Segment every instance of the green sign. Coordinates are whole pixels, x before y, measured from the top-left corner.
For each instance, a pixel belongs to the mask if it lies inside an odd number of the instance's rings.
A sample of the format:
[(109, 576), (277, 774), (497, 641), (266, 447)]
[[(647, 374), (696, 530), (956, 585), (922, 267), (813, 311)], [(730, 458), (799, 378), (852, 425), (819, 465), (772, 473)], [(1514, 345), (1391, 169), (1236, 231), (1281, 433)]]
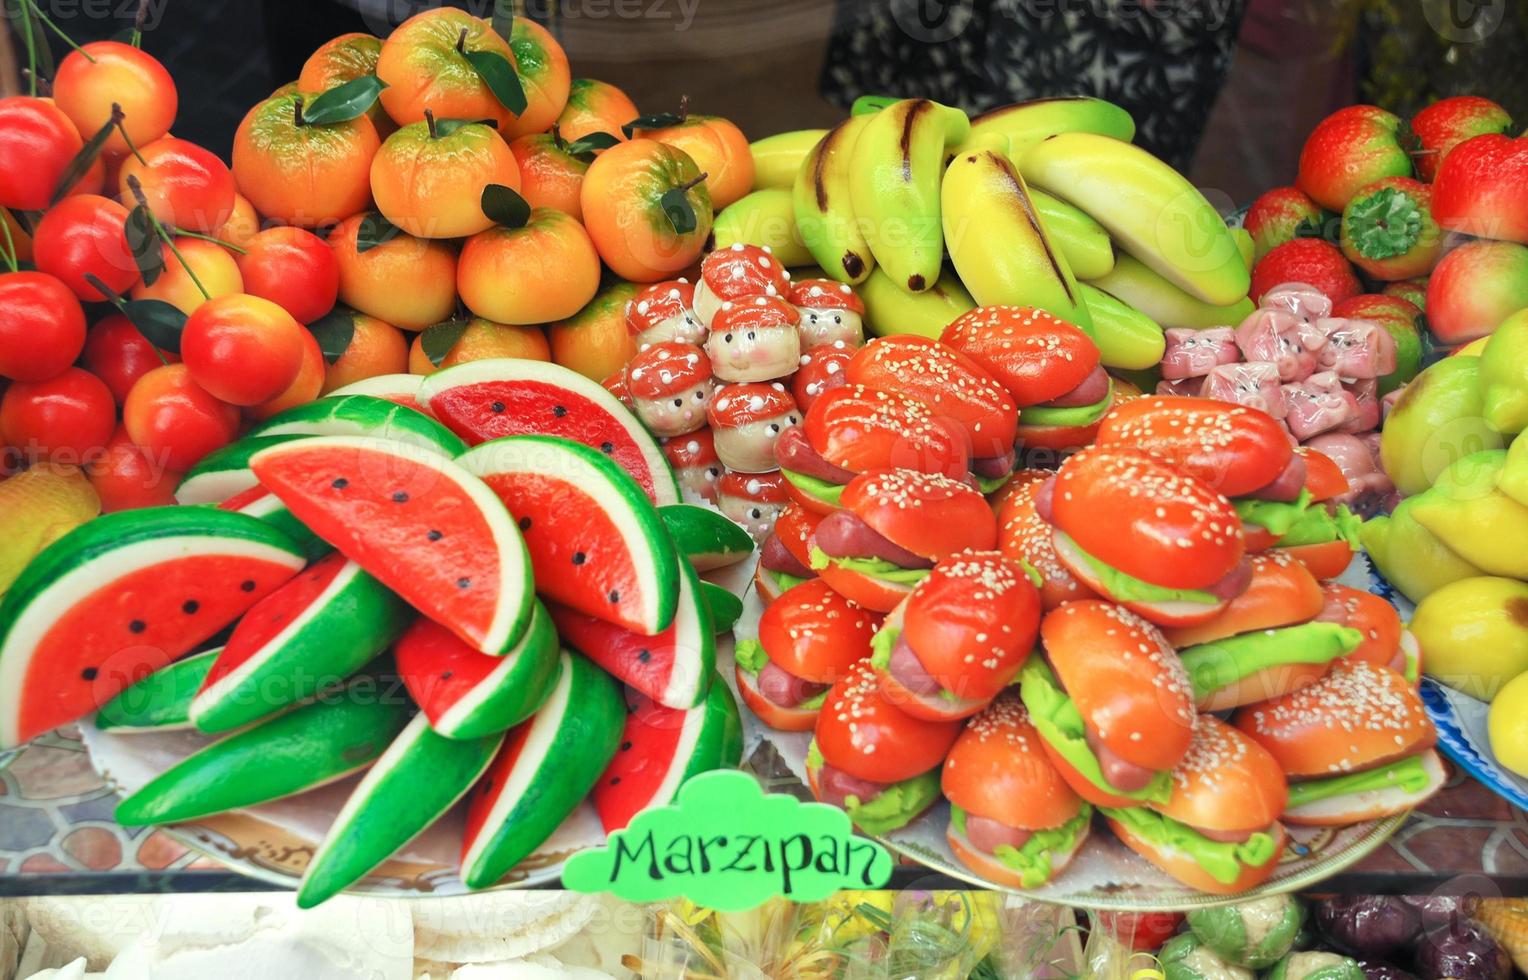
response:
[(834, 805), (802, 802), (786, 794), (765, 794), (752, 776), (738, 771), (720, 770), (694, 776), (683, 785), (674, 804), (643, 811), (624, 829), (613, 833), (605, 846), (576, 854), (564, 867), (564, 887), (578, 892), (609, 892), (627, 901), (646, 902), (685, 897), (702, 906), (723, 911), (751, 909), (778, 895), (800, 903), (824, 900), (840, 889), (877, 889), (890, 878), (892, 858), (880, 844), (854, 834), (848, 816)]

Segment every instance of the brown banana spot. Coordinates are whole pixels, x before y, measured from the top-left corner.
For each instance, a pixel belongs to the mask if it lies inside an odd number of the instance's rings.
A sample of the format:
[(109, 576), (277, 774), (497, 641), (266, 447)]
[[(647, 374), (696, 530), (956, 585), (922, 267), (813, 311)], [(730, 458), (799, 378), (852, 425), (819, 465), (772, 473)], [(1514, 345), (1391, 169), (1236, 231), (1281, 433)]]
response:
[(902, 180), (911, 181), (911, 170), (910, 149), (913, 130), (920, 116), (932, 110), (934, 103), (925, 99), (920, 99), (912, 102), (905, 112), (899, 146), (902, 156)]
[(864, 272), (864, 262), (861, 256), (854, 252), (846, 252), (841, 260), (841, 264), (846, 273), (852, 277), (858, 277)]
[(1528, 598), (1519, 596), (1508, 599), (1505, 605), (1505, 611), (1514, 624), (1521, 628), (1528, 628)]
[(812, 178), (813, 190), (817, 208), (821, 213), (828, 209), (827, 190), (825, 183), (825, 170), (826, 160), (845, 123), (841, 123), (827, 134), (820, 145), (815, 150)]
[(919, 292), (923, 290), (925, 286), (925, 278), (921, 275), (916, 274), (909, 277), (908, 282), (908, 287), (910, 291)]
[(987, 154), (991, 158), (1009, 189), (1011, 195), (1043, 248), (1057, 280), (1062, 286), (1070, 302), (1076, 303), (1077, 299), (1065, 274), (1061, 269), (1056, 255), (1045, 235), (1037, 215), (1021, 183), (1010, 162), (1005, 157), (989, 150)]

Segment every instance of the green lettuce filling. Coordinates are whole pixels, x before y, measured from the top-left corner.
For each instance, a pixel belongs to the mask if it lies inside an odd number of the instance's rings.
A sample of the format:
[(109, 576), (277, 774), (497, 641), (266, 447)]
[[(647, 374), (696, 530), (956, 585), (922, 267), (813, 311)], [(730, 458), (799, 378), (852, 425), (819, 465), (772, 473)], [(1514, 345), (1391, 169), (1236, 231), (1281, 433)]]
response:
[(781, 593), (810, 580), (805, 578), (801, 578), (788, 573), (773, 570), (765, 569), (765, 574), (771, 576), (778, 589)]
[(1102, 418), (1113, 404), (1113, 381), (1111, 377), (1105, 396), (1097, 402), (1083, 406), (1061, 407), (1037, 405), (1023, 407), (1020, 412), (1020, 424), (1028, 426), (1076, 427), (1090, 425)]
[(1245, 498), (1234, 500), (1233, 506), (1244, 523), (1261, 526), (1277, 537), (1284, 535), (1305, 517), (1313, 498), (1309, 489), (1302, 488), (1295, 501), (1274, 501)]
[[(929, 807), (940, 795), (940, 768), (936, 767), (926, 773), (889, 785), (871, 801), (863, 802), (853, 795), (847, 797), (843, 808), (855, 826), (872, 835), (880, 835), (901, 828)], [(807, 763), (809, 768), (820, 769), (825, 763), (814, 738), (808, 748)]]
[(1096, 786), (1110, 794), (1144, 802), (1166, 803), (1171, 793), (1171, 778), (1168, 772), (1160, 772), (1144, 789), (1127, 792), (1115, 788), (1104, 778), (1099, 761), (1087, 743), (1084, 722), (1073, 700), (1063, 691), (1050, 667), (1040, 655), (1030, 655), (1019, 675), (1020, 695), (1038, 732), (1071, 766)]
[(999, 489), (1011, 480), (1013, 474), (1009, 473), (1001, 476), (993, 477), (976, 477), (979, 490), (983, 495), (988, 495)]
[[(1078, 816), (1056, 828), (1034, 831), (1029, 839), (1019, 848), (1001, 844), (992, 855), (1010, 868), (1020, 873), (1022, 888), (1034, 888), (1044, 884), (1051, 879), (1053, 866), (1052, 857), (1057, 854), (1066, 854), (1075, 849), (1078, 839), (1086, 830), (1091, 820), (1092, 806), (1084, 803)], [(962, 837), (966, 834), (966, 814), (961, 808), (951, 804), (951, 822)]]
[(1335, 515), (1321, 507), (1312, 507), (1277, 542), (1278, 547), (1292, 547), (1325, 543), (1342, 540), (1355, 548), (1359, 546), (1359, 535), (1363, 520), (1348, 509), (1346, 505), (1338, 505)]
[(805, 493), (826, 503), (837, 506), (845, 485), (836, 484), (783, 468), (780, 472), (790, 483)]
[(1066, 533), (1057, 531), (1059, 537), (1082, 557), (1111, 598), (1122, 601), (1147, 602), (1168, 602), (1181, 601), (1217, 606), (1221, 601), (1208, 591), (1191, 589), (1172, 589), (1145, 582), (1114, 568), (1084, 551)]
[(1100, 808), (1105, 816), (1126, 826), (1134, 834), (1158, 847), (1179, 851), (1188, 855), (1218, 881), (1227, 884), (1234, 883), (1245, 867), (1260, 866), (1273, 859), (1277, 853), (1277, 840), (1271, 835), (1262, 831), (1255, 832), (1244, 842), (1220, 842), (1210, 840), (1191, 827), (1143, 807), (1139, 808)]
[(1202, 701), (1216, 691), (1234, 684), (1264, 669), (1292, 663), (1315, 664), (1327, 663), (1356, 649), (1362, 641), (1362, 634), (1357, 630), (1329, 622), (1311, 622), (1291, 627), (1246, 633), (1184, 648), (1178, 653), (1190, 676), (1196, 701)]
[(810, 567), (819, 572), (831, 565), (897, 584), (911, 585), (920, 581), (928, 575), (930, 569), (909, 569), (883, 559), (869, 558), (835, 558), (829, 556), (819, 548), (814, 546), (810, 552)]
[(1292, 809), (1304, 805), (1348, 794), (1380, 790), (1394, 787), (1409, 793), (1424, 791), (1432, 780), (1423, 764), (1421, 756), (1411, 756), (1385, 766), (1363, 772), (1290, 784), (1288, 808)]

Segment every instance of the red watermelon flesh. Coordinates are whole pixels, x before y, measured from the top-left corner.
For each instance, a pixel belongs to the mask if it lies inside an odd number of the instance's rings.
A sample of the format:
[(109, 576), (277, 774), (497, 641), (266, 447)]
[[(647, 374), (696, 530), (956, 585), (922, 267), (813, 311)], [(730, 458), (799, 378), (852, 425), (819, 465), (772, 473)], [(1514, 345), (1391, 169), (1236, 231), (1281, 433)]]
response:
[(347, 565), (343, 555), (335, 553), (311, 566), (273, 595), (253, 607), (240, 621), (238, 627), (204, 679), (202, 689), (206, 691), (227, 675), (237, 670), (253, 655), (259, 652), (296, 617), (309, 608)]
[(665, 783), (673, 782), (672, 774), (676, 768), (683, 771), (697, 735), (685, 721), (703, 716), (705, 708), (677, 709), (663, 707), (644, 695), (628, 695), (631, 700), (619, 750), (592, 792), (592, 801), (607, 833), (626, 827), (636, 814), (652, 804), (663, 805), (671, 800), (677, 786), (665, 790)]
[(603, 451), (636, 480), (654, 503), (673, 502), (660, 499), (649, 464), (636, 440), (619, 425), (612, 424), (607, 410), (568, 388), (521, 377), (514, 380), (484, 381), (438, 392), (429, 402), (440, 421), (471, 445), (510, 435), (539, 434), (566, 438)]
[[(291, 578), (294, 568), (288, 564), (222, 555), (178, 557), (125, 575), (93, 594), (74, 601), (67, 616), (57, 621), (37, 646), (24, 681), (26, 692), (18, 715), (19, 735), (23, 741), (81, 717), (129, 686), (190, 651), (242, 614), (247, 608)], [(82, 665), (83, 652), (96, 654)]]
[(270, 496), (270, 492), (259, 483), (223, 501), (217, 505), (218, 509), (233, 512), (240, 512), (246, 507), (266, 497)]
[(273, 447), (256, 455), (250, 463), (261, 483), (277, 495), (296, 518), (420, 611), (438, 621), (483, 652), (497, 653), (508, 647), (528, 621), (533, 594), (528, 587), (530, 564), (501, 503), (477, 480), (438, 456), (427, 459), (401, 445), (358, 437), (315, 437)]

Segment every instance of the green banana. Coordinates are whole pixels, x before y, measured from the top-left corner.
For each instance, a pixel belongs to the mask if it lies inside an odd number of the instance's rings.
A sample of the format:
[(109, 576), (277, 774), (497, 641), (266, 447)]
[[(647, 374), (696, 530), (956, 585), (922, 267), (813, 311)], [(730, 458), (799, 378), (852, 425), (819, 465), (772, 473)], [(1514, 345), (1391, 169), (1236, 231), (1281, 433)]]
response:
[(939, 278), (944, 251), (941, 217), (941, 186), (946, 146), (961, 143), (969, 132), (969, 120), (963, 111), (924, 99), (899, 100), (877, 113), (852, 118), (864, 121), (851, 157), (850, 200), (876, 261), (893, 281), (912, 293), (930, 288)]
[(1103, 365), (1107, 368), (1130, 370), (1143, 370), (1158, 364), (1165, 350), (1165, 338), (1163, 328), (1149, 317), (1112, 295), (1088, 283), (1079, 283), (1079, 289), (1092, 319), (1092, 338), (1099, 349)]
[(1041, 222), (1055, 246), (1066, 259), (1077, 279), (1093, 279), (1107, 274), (1114, 267), (1115, 257), (1112, 241), (1107, 231), (1086, 213), (1036, 188), (1027, 188), (1031, 200), (1040, 216)]
[(802, 160), (826, 133), (826, 129), (805, 129), (776, 134), (753, 141), (748, 145), (754, 165), (754, 176), (752, 190), (775, 188), (788, 190), (793, 184)]
[(219, 740), (170, 767), (119, 803), (115, 813), (117, 822), (127, 826), (155, 825), (193, 819), (291, 796), (323, 785), (363, 768), (378, 758), (409, 721), (410, 705), (401, 693), (380, 692), (371, 678), (369, 690), (331, 692), (320, 699)]
[(931, 288), (919, 293), (910, 293), (891, 280), (882, 269), (876, 268), (861, 285), (858, 292), (866, 308), (864, 323), (866, 329), (876, 336), (914, 334), (937, 339), (948, 324), (962, 314), (976, 308), (977, 304), (953, 272), (945, 271)]
[(833, 279), (852, 284), (862, 283), (876, 263), (861, 222), (855, 214), (850, 191), (853, 176), (852, 153), (863, 130), (872, 116), (852, 117), (826, 133), (801, 161), (793, 183), (793, 201), (797, 230), (808, 251)]
[(985, 147), (973, 146), (957, 155), (946, 170), (941, 189), (942, 220), (945, 240), (958, 275), (979, 305), (1035, 306), (1091, 332), (1092, 323), (1065, 255), (1055, 246), (1020, 176), (1002, 148), (1002, 136), (987, 137)]
[(1146, 151), (1125, 141), (1090, 133), (1063, 133), (1035, 145), (1020, 158), (1019, 168), (1026, 180), (1080, 208), (1098, 220), (1121, 246), (1171, 282), (1198, 299), (1213, 305), (1230, 305), (1247, 296), (1251, 279), (1236, 243), (1219, 213), (1185, 177)]
[(1066, 96), (1026, 101), (992, 109), (973, 118), (971, 122), (971, 138), (995, 133), (1007, 137), (1014, 162), (1035, 145), (1052, 136), (1073, 132), (1092, 133), (1130, 142), (1135, 134), (1135, 122), (1125, 109), (1104, 100), (1083, 96)]
[(1254, 305), (1246, 296), (1225, 306), (1212, 305), (1190, 295), (1129, 254), (1118, 253), (1113, 269), (1106, 275), (1092, 279), (1091, 284), (1139, 311), (1165, 328), (1178, 327), (1200, 329), (1218, 326), (1237, 326), (1256, 309)]
[(792, 191), (780, 187), (754, 191), (729, 205), (716, 215), (713, 225), (714, 247), (720, 251), (736, 243), (769, 247), (778, 261), (789, 268), (814, 264), (814, 258), (802, 240), (796, 225)]

